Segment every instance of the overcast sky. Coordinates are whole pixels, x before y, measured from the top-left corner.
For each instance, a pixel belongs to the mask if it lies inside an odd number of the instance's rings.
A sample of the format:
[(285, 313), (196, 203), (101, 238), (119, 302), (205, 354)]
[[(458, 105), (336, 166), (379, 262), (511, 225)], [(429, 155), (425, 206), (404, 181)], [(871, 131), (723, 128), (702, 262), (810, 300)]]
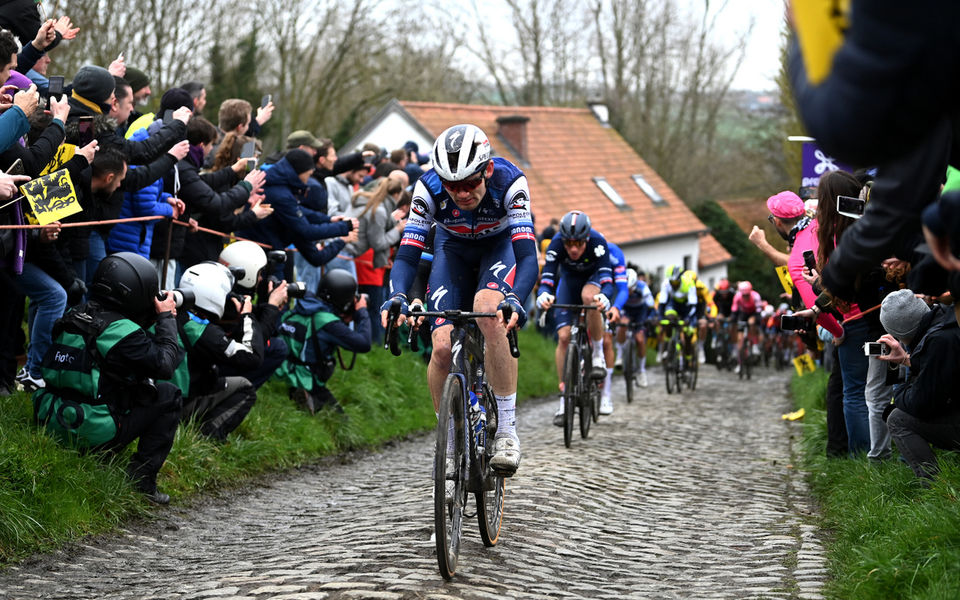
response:
[[(734, 89), (772, 90), (776, 88), (774, 80), (779, 69), (780, 47), (780, 31), (782, 26), (784, 9), (782, 0), (728, 0), (728, 4), (718, 21), (722, 29), (734, 32), (742, 31), (750, 17), (754, 17), (754, 24), (748, 44), (745, 60), (734, 82)], [(692, 5), (701, 6), (702, 0), (687, 0)]]

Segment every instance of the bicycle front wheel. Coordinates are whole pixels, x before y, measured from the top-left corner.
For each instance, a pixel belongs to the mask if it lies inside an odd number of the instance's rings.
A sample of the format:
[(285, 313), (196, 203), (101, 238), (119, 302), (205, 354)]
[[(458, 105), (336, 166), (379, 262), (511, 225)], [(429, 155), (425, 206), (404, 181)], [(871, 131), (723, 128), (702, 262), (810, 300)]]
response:
[(580, 400), (581, 391), (579, 346), (572, 340), (567, 349), (564, 370), (564, 410), (563, 437), (565, 446), (569, 449), (572, 439), (575, 407)]
[(674, 350), (668, 349), (666, 358), (663, 362), (663, 367), (665, 376), (667, 393), (669, 394), (673, 393), (674, 372), (676, 367), (675, 361)]
[[(477, 513), (481, 538), (485, 546), (491, 547), (497, 544), (502, 524), (504, 498), (505, 492), (505, 479), (494, 472), (489, 467), (489, 460), (493, 454), (493, 445), (491, 440), (495, 439), (496, 429), (495, 420), (488, 418), (486, 436), (487, 442), (482, 462), (484, 478), (482, 491), (476, 493)], [(489, 389), (485, 387), (484, 400), (487, 415), (497, 415), (497, 408), (495, 398)]]
[(628, 403), (632, 403), (634, 392), (634, 355), (636, 351), (636, 343), (631, 332), (629, 333), (627, 341), (622, 352), (622, 356), (623, 374), (625, 379), (626, 389), (626, 398)]
[(467, 445), (464, 406), (464, 393), (462, 379), (450, 374), (445, 382), (438, 414), (434, 470), (434, 507), (436, 547), (439, 570), (445, 580), (451, 580), (456, 570), (460, 546), (464, 511), (467, 498)]

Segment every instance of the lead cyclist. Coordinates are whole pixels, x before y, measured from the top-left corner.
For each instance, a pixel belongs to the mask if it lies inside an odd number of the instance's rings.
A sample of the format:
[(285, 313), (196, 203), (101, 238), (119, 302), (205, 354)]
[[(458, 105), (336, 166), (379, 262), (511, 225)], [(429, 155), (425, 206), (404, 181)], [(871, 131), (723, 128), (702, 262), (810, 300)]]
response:
[[(433, 260), (426, 293), (427, 306), (430, 311), (457, 309), (497, 313), (499, 318), (477, 320), (485, 341), (485, 374), (498, 403), (498, 426), (490, 466), (503, 476), (512, 476), (522, 460), (515, 415), (518, 364), (509, 352), (506, 332), (522, 325), (526, 318), (523, 303), (536, 282), (538, 269), (528, 183), (522, 171), (506, 159), (492, 156), (487, 134), (473, 124), (461, 124), (448, 128), (437, 138), (431, 153), (432, 167), (415, 184), (410, 215), (390, 275), (390, 297), (381, 308), (381, 321), (386, 326), (387, 310), (394, 301), (399, 301), (403, 315), (408, 314), (407, 291), (413, 281), (431, 224), (436, 224)], [(436, 411), (451, 364), (450, 322), (436, 318), (432, 324), (432, 353), (428, 369), (428, 383)], [(509, 322), (503, 319), (503, 307), (513, 309)]]

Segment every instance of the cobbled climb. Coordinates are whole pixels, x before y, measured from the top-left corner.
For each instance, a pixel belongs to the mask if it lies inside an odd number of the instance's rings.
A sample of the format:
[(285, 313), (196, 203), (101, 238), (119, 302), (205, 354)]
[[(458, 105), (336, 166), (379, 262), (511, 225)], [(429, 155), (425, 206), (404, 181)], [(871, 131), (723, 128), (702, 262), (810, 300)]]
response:
[(508, 481), (504, 524), (499, 546), (483, 548), (474, 519), (468, 520), (456, 580), (445, 584), (437, 571), (432, 534), (431, 468), (433, 441), (430, 436), (391, 445), (378, 453), (295, 471), (225, 500), (209, 500), (194, 508), (157, 509), (159, 520), (95, 543), (31, 560), (0, 573), (0, 598), (314, 600), (326, 599), (677, 598), (751, 598), (818, 599), (826, 576), (825, 561), (802, 473), (791, 465), (793, 446), (800, 439), (800, 426), (780, 419), (791, 407), (785, 392), (787, 375), (761, 370), (747, 383), (704, 367), (696, 392), (666, 395), (660, 373), (652, 371), (650, 385), (629, 406), (624, 399), (622, 378), (615, 378), (616, 412), (595, 424), (587, 441), (577, 437), (570, 449), (563, 448), (562, 431), (551, 423), (556, 400), (528, 403), (518, 414), (524, 459), (517, 476)]

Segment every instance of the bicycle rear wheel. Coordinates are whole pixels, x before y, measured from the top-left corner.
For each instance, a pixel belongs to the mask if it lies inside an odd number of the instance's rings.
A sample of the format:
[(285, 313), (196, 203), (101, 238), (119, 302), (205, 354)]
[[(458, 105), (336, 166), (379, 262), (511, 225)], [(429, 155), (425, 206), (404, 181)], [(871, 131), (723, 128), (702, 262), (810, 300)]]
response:
[(571, 340), (567, 350), (564, 369), (564, 414), (563, 437), (565, 446), (569, 448), (572, 440), (574, 416), (574, 408), (580, 402), (581, 388), (581, 381), (579, 348), (575, 342)]
[[(456, 570), (461, 539), (464, 509), (467, 499), (467, 445), (464, 416), (464, 392), (461, 379), (455, 375), (449, 375), (445, 383), (438, 413), (434, 469), (434, 511), (436, 548), (439, 570), (445, 580), (451, 580)], [(454, 437), (452, 448), (448, 447), (448, 437), (452, 430)], [(447, 473), (448, 453), (453, 472)]]
[[(497, 544), (499, 537), (502, 523), (505, 488), (505, 479), (494, 472), (489, 467), (489, 460), (493, 454), (493, 446), (491, 440), (495, 440), (496, 430), (496, 420), (488, 417), (486, 436), (487, 444), (482, 457), (482, 470), (484, 474), (483, 489), (475, 494), (477, 506), (477, 514), (481, 538), (485, 546), (491, 547)], [(485, 387), (484, 392), (484, 402), (487, 415), (497, 415), (496, 401), (491, 391)]]
[(624, 346), (622, 353), (623, 374), (625, 379), (626, 389), (626, 397), (628, 403), (632, 403), (634, 392), (634, 364), (636, 348), (636, 343), (634, 338), (632, 332), (628, 332), (628, 338)]
[(741, 370), (745, 370), (745, 375), (747, 380), (751, 379), (753, 359), (753, 345), (748, 339), (744, 344), (745, 351), (744, 362), (744, 368)]
[[(592, 361), (589, 369), (585, 369), (585, 374), (584, 381), (589, 381), (585, 386), (585, 400), (591, 405), (590, 416), (595, 424), (598, 420), (599, 416), (600, 400), (601, 395), (600, 390), (601, 381), (594, 380), (592, 377), (588, 379), (586, 373), (592, 372)], [(582, 437), (586, 438), (587, 434), (583, 433), (583, 427), (581, 424), (581, 433)], [(589, 425), (587, 429), (589, 432)]]

